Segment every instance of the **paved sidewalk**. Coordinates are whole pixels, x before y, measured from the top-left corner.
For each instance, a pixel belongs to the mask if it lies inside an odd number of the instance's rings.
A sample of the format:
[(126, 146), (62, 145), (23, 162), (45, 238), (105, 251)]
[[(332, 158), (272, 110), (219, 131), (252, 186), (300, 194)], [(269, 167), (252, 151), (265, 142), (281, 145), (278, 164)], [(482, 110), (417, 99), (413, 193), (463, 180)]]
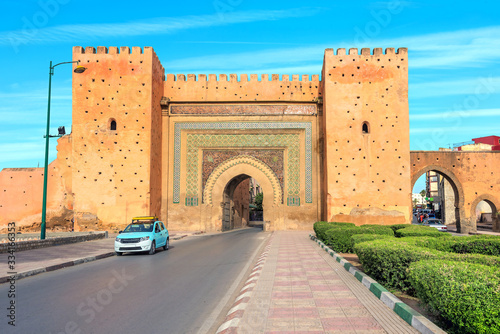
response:
[(237, 328), (226, 327), (221, 333), (395, 333), (418, 333), (418, 331), (409, 325), (375, 296), (362, 284), (327, 253), (308, 237), (309, 232), (284, 232), (275, 232), (270, 242), (267, 257), (257, 281), (250, 276), (248, 287), (244, 292), (245, 298), (238, 299), (232, 310), (238, 310), (234, 317), (240, 317), (239, 322), (230, 321), (225, 323), (237, 324)]
[[(62, 268), (107, 257), (114, 255), (114, 236), (109, 238), (50, 247), (22, 251), (14, 253), (15, 259), (15, 268), (13, 271), (17, 273), (19, 278), (36, 275), (37, 274)], [(8, 253), (2, 253), (0, 256), (0, 283), (5, 283), (5, 277), (9, 276), (8, 272), (11, 272), (8, 266)]]
[[(15, 270), (10, 270), (8, 266), (9, 254), (5, 253), (0, 254), (0, 284), (7, 282), (10, 276), (9, 272), (16, 271), (18, 279), (79, 264), (96, 260), (116, 255), (114, 254), (114, 245), (115, 237), (119, 234), (110, 234), (108, 238), (96, 240), (42, 248), (15, 252)], [(194, 232), (171, 232), (170, 235), (171, 240), (177, 240), (187, 236), (195, 234)]]

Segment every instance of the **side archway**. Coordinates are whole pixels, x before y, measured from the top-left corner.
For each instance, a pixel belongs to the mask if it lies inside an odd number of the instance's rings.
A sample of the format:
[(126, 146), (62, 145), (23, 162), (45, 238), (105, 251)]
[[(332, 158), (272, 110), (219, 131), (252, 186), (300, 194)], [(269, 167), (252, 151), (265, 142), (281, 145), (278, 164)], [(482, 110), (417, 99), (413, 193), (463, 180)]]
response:
[(492, 223), (493, 231), (499, 232), (500, 230), (500, 224), (498, 216), (497, 217), (498, 211), (499, 206), (500, 208), (500, 204), (498, 201), (494, 196), (487, 194), (483, 194), (479, 196), (472, 202), (470, 216), (473, 221), (477, 224), (477, 222), (475, 222), (476, 212), (476, 207), (478, 206), (479, 202), (483, 201), (487, 202), (490, 206), (492, 211)]
[(423, 168), (417, 171), (412, 173), (411, 188), (413, 188), (417, 180), (424, 174), (430, 171), (434, 171), (443, 176), (450, 184), (453, 190), (454, 194), (454, 202), (457, 231), (461, 232), (462, 228), (461, 224), (461, 220), (466, 217), (465, 213), (464, 204), (464, 193), (463, 188), (459, 180), (454, 173), (450, 170), (441, 166), (437, 165), (428, 165)]

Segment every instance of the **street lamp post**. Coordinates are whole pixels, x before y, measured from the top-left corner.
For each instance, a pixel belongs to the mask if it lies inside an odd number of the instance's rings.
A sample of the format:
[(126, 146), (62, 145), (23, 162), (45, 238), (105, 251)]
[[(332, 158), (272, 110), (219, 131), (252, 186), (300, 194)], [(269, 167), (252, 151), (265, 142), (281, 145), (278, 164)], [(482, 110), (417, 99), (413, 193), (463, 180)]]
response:
[(45, 141), (45, 152), (44, 175), (43, 195), (42, 210), (41, 235), (40, 238), (41, 240), (45, 239), (46, 229), (46, 215), (47, 193), (48, 167), (49, 145), (49, 138), (54, 137), (61, 137), (65, 133), (64, 129), (59, 128), (59, 135), (52, 136), (49, 134), (50, 128), (50, 117), (51, 95), (51, 79), (54, 73), (54, 68), (57, 66), (62, 64), (77, 63), (77, 66), (74, 71), (76, 73), (80, 73), (85, 72), (86, 68), (82, 66), (78, 66), (79, 61), (65, 62), (59, 63), (55, 65), (52, 65), (52, 61), (50, 61), (49, 74), (48, 102), (47, 115), (47, 119)]

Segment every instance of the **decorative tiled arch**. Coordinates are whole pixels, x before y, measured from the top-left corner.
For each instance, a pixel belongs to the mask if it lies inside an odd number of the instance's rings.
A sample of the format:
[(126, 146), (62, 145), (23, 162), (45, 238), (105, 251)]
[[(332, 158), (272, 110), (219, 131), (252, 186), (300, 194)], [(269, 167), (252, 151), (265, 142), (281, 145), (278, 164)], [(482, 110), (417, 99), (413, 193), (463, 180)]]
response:
[[(199, 170), (200, 163), (199, 158), (199, 150), (216, 147), (221, 147), (234, 149), (247, 147), (270, 148), (277, 148), (286, 149), (288, 153), (287, 164), (288, 168), (287, 173), (287, 187), (288, 203), (292, 199), (296, 199), (300, 198), (300, 135), (291, 133), (280, 133), (276, 134), (187, 134), (186, 139), (186, 196), (188, 205), (197, 205), (199, 194), (200, 179)], [(256, 158), (260, 160), (257, 156), (252, 156)], [(299, 204), (299, 200), (295, 200), (298, 204)]]
[(270, 167), (261, 161), (253, 157), (249, 156), (241, 155), (227, 160), (218, 166), (210, 175), (208, 179), (203, 193), (203, 197), (204, 201), (208, 204), (212, 204), (212, 194), (214, 186), (216, 182), (220, 175), (232, 167), (241, 164), (247, 164), (252, 166), (258, 169), (264, 173), (272, 184), (273, 192), (274, 204), (282, 204), (282, 192), (279, 181), (277, 177)]
[(270, 130), (274, 129), (278, 130), (289, 129), (293, 129), (304, 130), (305, 134), (305, 195), (306, 203), (312, 203), (312, 123), (310, 122), (179, 122), (174, 124), (174, 169), (173, 192), (173, 203), (180, 203), (180, 181), (181, 159), (181, 133), (185, 130)]

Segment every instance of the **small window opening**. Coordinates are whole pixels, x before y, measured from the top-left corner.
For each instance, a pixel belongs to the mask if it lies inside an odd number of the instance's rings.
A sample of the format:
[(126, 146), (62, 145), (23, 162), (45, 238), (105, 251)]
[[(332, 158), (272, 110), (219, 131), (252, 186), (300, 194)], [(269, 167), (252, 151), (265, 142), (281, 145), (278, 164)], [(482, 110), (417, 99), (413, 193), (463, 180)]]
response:
[(116, 121), (114, 120), (112, 120), (110, 124), (110, 130), (116, 130), (117, 128)]
[(362, 126), (362, 133), (364, 134), (368, 134), (369, 132), (369, 126), (368, 122), (364, 122)]

